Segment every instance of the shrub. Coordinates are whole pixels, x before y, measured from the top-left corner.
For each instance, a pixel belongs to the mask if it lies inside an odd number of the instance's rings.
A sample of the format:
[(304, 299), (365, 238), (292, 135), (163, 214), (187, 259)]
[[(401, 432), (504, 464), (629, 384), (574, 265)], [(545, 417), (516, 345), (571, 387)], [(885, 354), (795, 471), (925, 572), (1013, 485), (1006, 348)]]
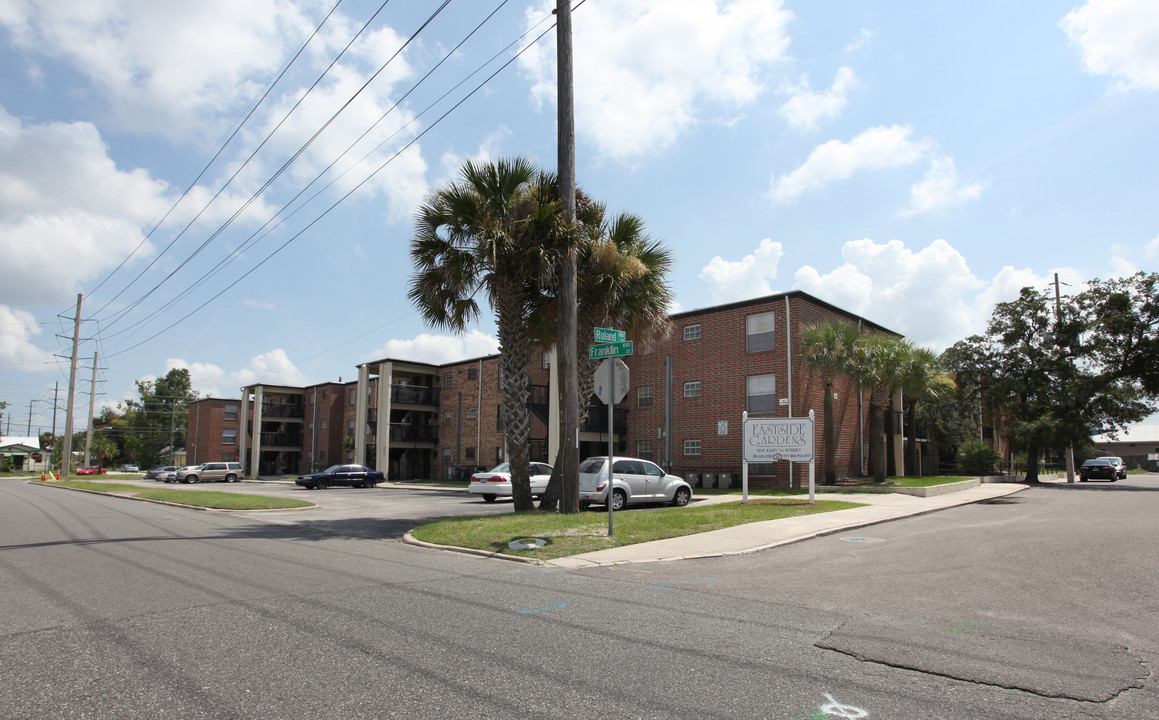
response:
[(1001, 459), (1001, 455), (988, 444), (983, 442), (971, 442), (963, 444), (959, 449), (958, 462), (960, 472), (967, 475), (984, 476), (992, 474), (994, 466)]

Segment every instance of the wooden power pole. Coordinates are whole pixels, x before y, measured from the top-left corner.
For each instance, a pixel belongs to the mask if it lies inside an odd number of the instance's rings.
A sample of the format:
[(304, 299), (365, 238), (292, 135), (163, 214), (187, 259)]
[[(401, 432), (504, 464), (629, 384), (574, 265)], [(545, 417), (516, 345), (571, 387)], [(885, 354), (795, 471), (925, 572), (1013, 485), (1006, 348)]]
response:
[[(561, 407), (560, 456), (562, 487), (560, 510), (565, 513), (578, 513), (578, 475), (579, 455), (578, 442), (579, 418), (577, 336), (577, 251), (570, 242), (560, 270), (559, 332), (557, 338), (559, 370), (562, 387)], [(576, 210), (575, 146), (571, 9), (570, 0), (557, 0), (558, 181), (565, 221), (569, 225), (575, 222)]]

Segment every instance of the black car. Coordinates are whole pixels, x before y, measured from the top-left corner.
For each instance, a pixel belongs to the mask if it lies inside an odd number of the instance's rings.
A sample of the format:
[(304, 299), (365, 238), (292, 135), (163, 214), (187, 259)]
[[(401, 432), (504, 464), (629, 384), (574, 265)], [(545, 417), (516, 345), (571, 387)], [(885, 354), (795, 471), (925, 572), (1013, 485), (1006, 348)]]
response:
[(382, 472), (372, 470), (360, 465), (334, 465), (322, 471), (297, 477), (296, 484), (308, 489), (324, 489), (332, 485), (347, 485), (364, 488), (370, 488), (386, 479)]
[(1092, 479), (1105, 479), (1114, 482), (1118, 480), (1118, 470), (1111, 460), (1104, 458), (1097, 458), (1085, 461), (1079, 470), (1080, 480), (1085, 481)]

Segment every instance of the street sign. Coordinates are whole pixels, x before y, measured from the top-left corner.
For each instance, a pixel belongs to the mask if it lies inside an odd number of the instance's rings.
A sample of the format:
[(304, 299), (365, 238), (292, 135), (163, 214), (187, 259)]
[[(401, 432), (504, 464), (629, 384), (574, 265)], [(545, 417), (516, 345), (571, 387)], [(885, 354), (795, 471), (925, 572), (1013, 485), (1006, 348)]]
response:
[(595, 359), (610, 358), (614, 357), (629, 356), (633, 354), (633, 341), (617, 342), (590, 346), (589, 351), (589, 359)]
[(597, 327), (594, 330), (594, 343), (618, 343), (626, 341), (626, 332), (624, 331)]
[(31, 459), (35, 461), (40, 461), (42, 458), (42, 454), (39, 452), (35, 452), (31, 453)]
[(594, 373), (594, 391), (604, 404), (615, 404), (623, 401), (630, 387), (630, 371), (626, 364), (618, 358), (605, 358)]
[(811, 418), (749, 418), (745, 421), (743, 435), (744, 459), (749, 462), (768, 463), (783, 460), (794, 462), (808, 462), (814, 460), (814, 424)]

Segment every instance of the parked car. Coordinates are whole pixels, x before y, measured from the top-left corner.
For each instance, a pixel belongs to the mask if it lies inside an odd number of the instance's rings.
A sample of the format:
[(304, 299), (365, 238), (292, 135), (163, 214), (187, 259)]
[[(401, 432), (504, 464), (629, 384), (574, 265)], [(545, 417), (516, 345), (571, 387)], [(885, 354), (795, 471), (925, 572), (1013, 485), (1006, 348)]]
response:
[(121, 467), (121, 472), (128, 473), (135, 473), (140, 472), (138, 465), (126, 464)]
[(151, 470), (145, 470), (145, 480), (154, 480), (161, 481), (161, 476), (168, 472), (177, 472), (177, 465), (164, 465), (161, 467), (156, 467)]
[[(509, 462), (498, 465), (487, 472), (476, 473), (471, 476), (468, 489), (469, 493), (481, 495), (482, 499), (487, 502), (494, 502), (499, 496), (512, 496), (512, 488)], [(531, 462), (529, 466), (531, 493), (533, 497), (540, 497), (545, 492), (553, 468), (545, 463)]]
[(167, 483), (173, 483), (177, 482), (177, 471), (184, 470), (192, 470), (197, 466), (186, 466), (184, 467), (175, 467), (171, 470), (166, 471), (160, 474), (157, 479)]
[(321, 471), (300, 476), (296, 479), (295, 483), (309, 490), (316, 489), (324, 489), (332, 485), (345, 485), (364, 488), (372, 488), (379, 483), (385, 480), (384, 474), (361, 465), (335, 465)]
[(1103, 456), (1095, 459), (1110, 461), (1115, 468), (1118, 479), (1125, 479), (1127, 476), (1127, 469), (1125, 463), (1121, 457), (1109, 456)]
[(1105, 479), (1115, 482), (1118, 478), (1118, 472), (1116, 467), (1111, 461), (1106, 458), (1087, 459), (1080, 468), (1079, 474), (1081, 481), (1086, 481), (1092, 479)]
[[(613, 464), (612, 510), (619, 510), (630, 504), (658, 503), (669, 502), (677, 506), (687, 505), (692, 495), (691, 486), (680, 477), (668, 474), (656, 464), (639, 458), (614, 457)], [(582, 505), (607, 503), (608, 490), (607, 456), (598, 456), (584, 460), (579, 466), (579, 497)]]
[(189, 466), (176, 471), (176, 480), (185, 483), (210, 482), (235, 482), (240, 480), (243, 475), (242, 464), (235, 462), (210, 462), (195, 466)]
[(96, 466), (86, 466), (76, 470), (77, 475), (91, 475), (104, 474), (108, 471), (105, 468)]

